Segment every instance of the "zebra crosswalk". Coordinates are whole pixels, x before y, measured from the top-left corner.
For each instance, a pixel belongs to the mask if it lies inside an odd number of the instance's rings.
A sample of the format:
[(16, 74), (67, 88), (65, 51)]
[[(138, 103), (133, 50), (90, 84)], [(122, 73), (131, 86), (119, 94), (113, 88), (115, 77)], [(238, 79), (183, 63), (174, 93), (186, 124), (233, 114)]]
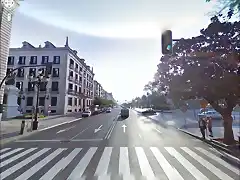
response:
[(226, 162), (216, 153), (211, 148), (207, 149), (200, 147), (144, 147), (100, 147), (78, 148), (41, 148), (35, 147), (33, 148), (5, 148), (0, 150), (0, 176), (2, 180), (26, 180), (30, 179), (34, 180), (38, 179), (43, 180), (86, 180), (90, 179), (103, 180), (119, 179), (126, 180), (137, 180), (142, 178), (152, 180), (162, 179), (171, 180), (210, 180), (214, 179), (229, 180), (234, 180), (239, 178), (240, 174), (240, 170), (236, 167)]

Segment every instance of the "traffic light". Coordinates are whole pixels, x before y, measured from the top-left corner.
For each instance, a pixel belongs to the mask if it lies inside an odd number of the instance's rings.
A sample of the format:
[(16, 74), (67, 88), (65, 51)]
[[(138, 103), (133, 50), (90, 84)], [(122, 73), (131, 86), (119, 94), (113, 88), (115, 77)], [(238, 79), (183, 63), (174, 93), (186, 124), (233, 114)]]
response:
[(49, 62), (46, 64), (46, 68), (45, 75), (47, 76), (51, 75), (52, 71), (52, 64), (53, 63)]
[(162, 54), (167, 55), (167, 54), (169, 55), (173, 53), (172, 46), (172, 32), (171, 30), (167, 30), (163, 32), (162, 35), (162, 40), (161, 38), (162, 42)]

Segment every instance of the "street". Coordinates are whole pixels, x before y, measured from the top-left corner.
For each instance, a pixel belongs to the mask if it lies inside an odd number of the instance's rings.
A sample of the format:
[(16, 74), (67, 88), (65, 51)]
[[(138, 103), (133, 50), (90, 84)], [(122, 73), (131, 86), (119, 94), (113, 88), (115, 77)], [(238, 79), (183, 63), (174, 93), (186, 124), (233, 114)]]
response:
[(105, 180), (118, 180), (122, 179), (131, 180), (151, 179), (172, 180), (215, 180), (219, 179), (224, 180), (238, 180), (240, 175), (238, 168), (225, 161), (221, 157), (221, 153), (199, 140), (185, 134), (170, 126), (164, 126), (157, 124), (149, 118), (142, 116), (133, 110), (130, 110), (130, 116), (126, 119), (119, 118), (120, 108), (114, 108), (111, 113), (105, 113), (90, 117), (70, 123), (65, 124), (48, 129), (44, 129), (39, 132), (6, 145), (0, 151), (1, 164), (0, 169), (0, 175), (2, 180), (25, 180), (29, 179), (34, 180), (38, 179), (45, 180), (90, 180), (94, 179)]

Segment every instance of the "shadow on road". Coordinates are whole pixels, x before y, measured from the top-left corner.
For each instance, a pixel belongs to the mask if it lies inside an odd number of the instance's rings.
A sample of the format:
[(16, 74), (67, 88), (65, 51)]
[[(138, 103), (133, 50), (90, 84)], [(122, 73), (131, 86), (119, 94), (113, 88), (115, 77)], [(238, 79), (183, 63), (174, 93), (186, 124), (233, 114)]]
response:
[(129, 117), (124, 117), (118, 116), (117, 121), (123, 121), (127, 119)]

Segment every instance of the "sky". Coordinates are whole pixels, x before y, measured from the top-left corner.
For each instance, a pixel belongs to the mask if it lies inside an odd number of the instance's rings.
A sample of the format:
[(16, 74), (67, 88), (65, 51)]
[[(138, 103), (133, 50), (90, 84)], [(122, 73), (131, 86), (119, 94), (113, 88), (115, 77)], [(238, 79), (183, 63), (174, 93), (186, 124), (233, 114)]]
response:
[(205, 0), (183, 0), (179, 1), (175, 0), (76, 0), (40, 0), (23, 0), (20, 4), (13, 18), (13, 23), (10, 47), (20, 47), (22, 42), (26, 41), (35, 46), (42, 44), (46, 41), (50, 41), (56, 46), (64, 46), (66, 37), (69, 36), (69, 46), (73, 49), (77, 50), (79, 56), (84, 58), (89, 65), (94, 67), (95, 78), (108, 92), (112, 92), (115, 99), (121, 102), (135, 98), (144, 94), (143, 89), (145, 84), (152, 80), (157, 69), (157, 65), (161, 56), (161, 32), (166, 29), (172, 29), (174, 39), (181, 38), (187, 38), (198, 35), (200, 30), (209, 24), (210, 15), (207, 13), (212, 12), (215, 3), (206, 3)]

